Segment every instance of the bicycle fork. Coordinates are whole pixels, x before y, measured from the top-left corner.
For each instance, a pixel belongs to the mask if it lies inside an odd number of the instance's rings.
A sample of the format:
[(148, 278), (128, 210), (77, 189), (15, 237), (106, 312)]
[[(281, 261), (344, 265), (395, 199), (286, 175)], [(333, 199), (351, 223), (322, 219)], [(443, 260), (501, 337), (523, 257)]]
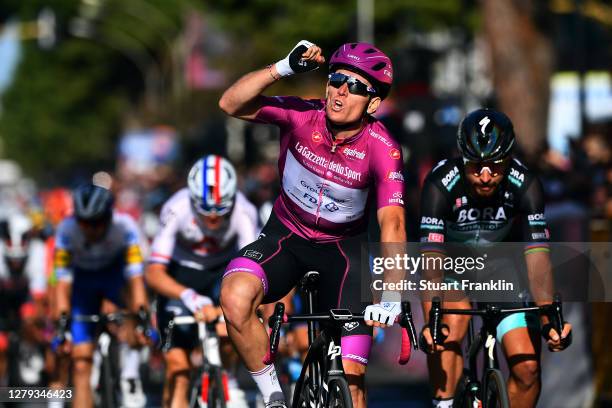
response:
[(198, 322), (198, 334), (202, 349), (204, 364), (212, 368), (212, 370), (205, 370), (202, 372), (201, 385), (201, 400), (206, 403), (208, 403), (208, 393), (211, 380), (210, 378), (210, 374), (213, 370), (219, 373), (213, 381), (221, 380), (224, 397), (226, 402), (230, 400), (227, 374), (222, 368), (222, 363), (220, 353), (219, 338), (215, 335), (208, 336), (206, 322)]

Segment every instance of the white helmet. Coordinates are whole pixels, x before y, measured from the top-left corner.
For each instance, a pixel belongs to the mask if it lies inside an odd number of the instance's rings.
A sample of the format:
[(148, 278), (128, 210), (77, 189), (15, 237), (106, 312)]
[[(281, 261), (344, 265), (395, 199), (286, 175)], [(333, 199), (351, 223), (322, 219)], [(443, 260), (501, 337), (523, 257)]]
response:
[(24, 260), (27, 256), (27, 252), (29, 244), (30, 235), (29, 234), (33, 226), (31, 220), (27, 215), (19, 213), (12, 213), (6, 220), (2, 221), (0, 229), (4, 245), (4, 256), (8, 259), (16, 261)]
[(198, 160), (191, 169), (188, 176), (188, 184), (192, 205), (196, 211), (205, 216), (216, 214), (217, 215), (224, 215), (231, 211), (233, 206), (237, 189), (237, 178), (235, 170), (233, 166), (229, 161), (218, 155), (207, 155)]

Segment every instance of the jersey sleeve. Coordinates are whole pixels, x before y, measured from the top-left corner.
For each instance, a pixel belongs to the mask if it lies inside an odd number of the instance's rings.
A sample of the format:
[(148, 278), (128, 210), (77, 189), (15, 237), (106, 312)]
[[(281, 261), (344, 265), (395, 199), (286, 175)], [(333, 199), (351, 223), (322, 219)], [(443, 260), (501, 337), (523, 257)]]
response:
[(389, 146), (376, 140), (372, 141), (372, 156), (370, 159), (370, 164), (371, 170), (374, 180), (376, 195), (376, 205), (378, 209), (388, 206), (397, 206), (404, 207), (403, 195), (404, 191), (404, 179), (402, 153), (399, 145), (388, 136), (386, 140), (390, 141)]
[(160, 215), (160, 228), (152, 243), (151, 252), (148, 261), (150, 263), (155, 263), (167, 265), (170, 261), (173, 253), (176, 240), (176, 236), (178, 229), (178, 214), (176, 214), (170, 206), (167, 205), (162, 208)]
[(29, 282), (29, 287), (31, 295), (36, 298), (45, 295), (47, 288), (47, 280), (45, 268), (46, 256), (46, 251), (45, 244), (41, 240), (35, 239), (30, 244), (28, 251), (28, 259), (25, 267)]
[(73, 278), (73, 272), (71, 262), (71, 242), (68, 224), (70, 220), (65, 220), (58, 226), (55, 237), (55, 246), (53, 260), (55, 275), (58, 281), (72, 282)]
[(534, 177), (528, 185), (524, 193), (520, 202), (520, 214), (522, 225), (523, 239), (526, 244), (525, 252), (528, 253), (543, 251), (548, 251), (548, 243), (550, 240), (550, 235), (544, 213), (545, 207), (543, 188), (538, 178)]
[(124, 275), (127, 279), (142, 275), (144, 269), (141, 243), (142, 241), (142, 235), (136, 223), (133, 219), (126, 216), (126, 228), (124, 234), (125, 243), (126, 247)]
[(293, 96), (262, 96), (263, 106), (255, 117), (254, 122), (268, 124), (276, 125), (282, 128), (293, 128), (301, 125), (300, 121), (306, 120), (307, 116), (299, 113), (321, 108), (321, 104), (314, 100), (306, 100)]
[(256, 240), (258, 232), (258, 213), (256, 207), (245, 198), (247, 197), (240, 197), (241, 213), (238, 222), (239, 227), (238, 232), (238, 247), (242, 248)]
[(422, 190), (420, 204), (420, 223), (419, 230), (420, 242), (428, 244), (421, 247), (423, 252), (444, 252), (442, 244), (447, 241), (446, 236), (446, 224), (449, 214), (449, 209), (450, 205), (446, 196), (438, 184), (436, 184), (434, 176), (430, 173), (424, 183)]

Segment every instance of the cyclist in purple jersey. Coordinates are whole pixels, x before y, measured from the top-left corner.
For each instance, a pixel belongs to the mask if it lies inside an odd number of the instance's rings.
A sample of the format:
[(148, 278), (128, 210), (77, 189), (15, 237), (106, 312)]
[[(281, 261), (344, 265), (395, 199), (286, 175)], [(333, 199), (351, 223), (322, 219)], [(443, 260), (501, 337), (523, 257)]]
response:
[(390, 326), (399, 312), (399, 299), (373, 305), (360, 301), (360, 276), (361, 244), (367, 241), (366, 233), (368, 207), (376, 206), (382, 242), (405, 242), (402, 161), (401, 149), (380, 122), (372, 116), (388, 93), (392, 82), (393, 69), (389, 58), (374, 46), (364, 43), (344, 44), (332, 55), (325, 99), (306, 100), (296, 97), (267, 97), (262, 95), (265, 89), (282, 78), (316, 69), (325, 62), (321, 49), (308, 41), (300, 41), (286, 58), (265, 68), (247, 74), (226, 90), (219, 103), (221, 110), (232, 116), (249, 121), (278, 125), (281, 131), (281, 151), (278, 164), (281, 176), (281, 193), (274, 205), (274, 211), (257, 241), (245, 247), (227, 267), (221, 293), (221, 303), (232, 340), (263, 395), (267, 407), (286, 407), (273, 367), (262, 363), (268, 344), (267, 334), (254, 312), (261, 303), (274, 302), (290, 291), (306, 271), (317, 270), (321, 273), (318, 307), (322, 310), (339, 307), (365, 311), (367, 325), (346, 327), (342, 334), (342, 355), (355, 407), (365, 406), (364, 378), (371, 344), (371, 326)]

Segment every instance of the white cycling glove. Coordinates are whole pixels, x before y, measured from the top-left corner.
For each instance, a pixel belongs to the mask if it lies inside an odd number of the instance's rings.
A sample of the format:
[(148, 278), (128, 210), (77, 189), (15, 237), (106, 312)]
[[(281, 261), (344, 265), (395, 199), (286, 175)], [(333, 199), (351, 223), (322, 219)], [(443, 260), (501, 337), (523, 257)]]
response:
[(401, 294), (394, 292), (385, 292), (383, 294), (381, 302), (366, 307), (364, 314), (364, 320), (376, 321), (383, 324), (389, 325), (393, 325), (397, 317), (401, 312)]
[(202, 310), (204, 306), (212, 305), (213, 303), (211, 298), (198, 294), (194, 289), (188, 288), (181, 292), (180, 297), (181, 300), (188, 309), (194, 314)]
[(305, 40), (301, 40), (284, 59), (278, 61), (275, 65), (276, 70), (281, 77), (284, 77), (292, 75), (296, 73), (302, 73), (314, 70), (318, 68), (317, 62), (313, 61), (306, 61), (302, 60), (302, 54), (309, 48), (315, 44)]

